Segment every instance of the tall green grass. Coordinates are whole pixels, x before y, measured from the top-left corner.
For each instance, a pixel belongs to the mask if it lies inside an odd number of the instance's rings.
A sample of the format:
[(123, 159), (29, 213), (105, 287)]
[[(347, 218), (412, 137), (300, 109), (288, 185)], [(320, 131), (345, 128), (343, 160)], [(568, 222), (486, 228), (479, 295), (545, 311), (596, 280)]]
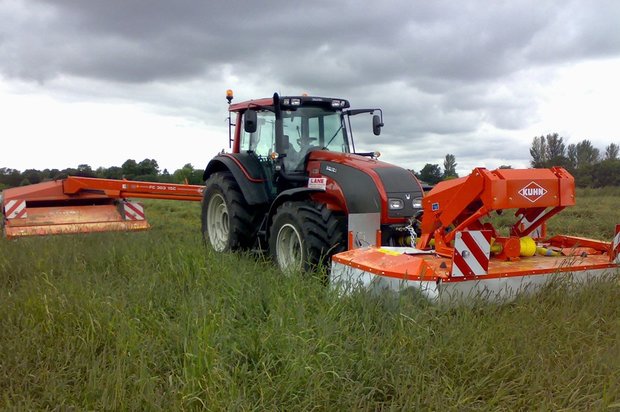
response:
[[(617, 276), (568, 294), (562, 284), (552, 285), (536, 296), (520, 298), (509, 304), (446, 308), (432, 306), (408, 291), (399, 295), (373, 295), (361, 291), (342, 298), (311, 276), (285, 277), (260, 256), (214, 253), (203, 246), (199, 232), (199, 205), (177, 202), (147, 201), (147, 213), (154, 228), (148, 232), (31, 238), (14, 241), (0, 240), (0, 407), (4, 409), (227, 410), (608, 410), (620, 405), (620, 287)], [(567, 219), (579, 235), (610, 238), (612, 222), (619, 221), (618, 195), (594, 191), (585, 193)], [(579, 224), (580, 217), (595, 210), (600, 223)], [(550, 225), (551, 230), (569, 225), (559, 215)]]

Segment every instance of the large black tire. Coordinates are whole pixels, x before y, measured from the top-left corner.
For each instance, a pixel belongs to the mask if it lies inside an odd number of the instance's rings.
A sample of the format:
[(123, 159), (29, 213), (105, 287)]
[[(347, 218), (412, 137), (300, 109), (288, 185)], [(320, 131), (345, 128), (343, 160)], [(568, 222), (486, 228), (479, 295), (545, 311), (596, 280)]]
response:
[(201, 217), (203, 240), (218, 252), (241, 250), (249, 248), (255, 244), (261, 208), (248, 205), (237, 183), (230, 172), (217, 172), (212, 174), (206, 182), (206, 187), (202, 204), (202, 212)]
[(284, 273), (291, 273), (297, 271), (312, 271), (319, 267), (329, 264), (331, 256), (345, 250), (346, 244), (346, 230), (344, 220), (341, 216), (337, 216), (323, 204), (307, 201), (287, 201), (280, 206), (274, 216), (270, 230), (269, 243), (269, 250), (273, 260)]

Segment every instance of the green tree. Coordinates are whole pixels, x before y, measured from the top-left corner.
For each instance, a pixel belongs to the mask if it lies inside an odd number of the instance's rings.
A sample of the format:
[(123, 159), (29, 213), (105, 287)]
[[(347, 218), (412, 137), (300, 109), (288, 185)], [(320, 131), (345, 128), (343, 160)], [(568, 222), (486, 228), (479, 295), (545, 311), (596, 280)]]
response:
[(594, 147), (589, 140), (584, 140), (576, 144), (570, 144), (567, 149), (569, 164), (571, 167), (577, 170), (596, 163), (600, 160), (600, 153), (598, 149)]
[(92, 169), (88, 164), (79, 164), (77, 167), (77, 171), (76, 175), (78, 176), (87, 177), (95, 177), (95, 173)]
[(178, 183), (199, 184), (203, 184), (202, 177), (203, 171), (195, 168), (189, 163), (184, 165), (182, 169), (177, 169), (173, 174), (173, 178), (174, 182)]
[(419, 174), (419, 178), (423, 181), (429, 184), (434, 185), (438, 183), (442, 178), (442, 174), (440, 166), (436, 164), (429, 164), (427, 163), (421, 170)]
[(539, 168), (546, 167), (547, 161), (546, 141), (545, 136), (538, 136), (534, 137), (530, 151), (532, 158), (531, 165), (535, 168)]
[(547, 135), (546, 140), (547, 160), (548, 164), (547, 167), (556, 166), (568, 166), (568, 160), (566, 156), (566, 147), (563, 141), (563, 138), (556, 133)]
[(0, 168), (0, 183), (4, 184), (7, 187), (14, 187), (19, 186), (22, 179), (20, 170), (3, 167), (4, 168)]
[(141, 161), (138, 165), (138, 174), (141, 175), (153, 175), (157, 176), (159, 173), (159, 167), (157, 161), (154, 159), (148, 159), (148, 158)]
[(620, 160), (616, 159), (607, 159), (602, 161), (593, 169), (592, 174), (592, 185), (596, 187), (613, 186), (620, 186)]
[(530, 151), (532, 158), (531, 163), (533, 167), (540, 168), (544, 168), (554, 166), (560, 166), (567, 167), (569, 163), (566, 153), (566, 147), (564, 143), (563, 138), (556, 133), (543, 136), (534, 137)]
[(173, 182), (173, 178), (170, 174), (166, 168), (165, 167), (161, 174), (159, 180), (161, 182), (167, 183), (171, 183)]
[(97, 175), (100, 177), (108, 179), (122, 179), (123, 177), (123, 169), (120, 167), (116, 166), (112, 166), (108, 168), (101, 167), (97, 169)]
[(128, 159), (123, 163), (121, 167), (123, 172), (123, 176), (128, 179), (133, 179), (139, 174), (139, 170), (138, 165), (136, 161), (132, 159)]
[(59, 178), (60, 174), (61, 173), (59, 169), (44, 169), (42, 173), (43, 173), (45, 181), (46, 180), (55, 180)]
[(44, 177), (42, 172), (38, 170), (34, 169), (27, 169), (21, 174), (22, 182), (20, 182), (20, 186), (25, 186), (24, 182), (27, 181), (29, 185), (30, 184), (34, 184), (42, 182)]
[(444, 168), (443, 177), (444, 180), (455, 178), (458, 178), (458, 174), (456, 172), (456, 168), (457, 164), (455, 160), (455, 156), (452, 154), (446, 154), (443, 164)]
[(77, 169), (73, 168), (67, 168), (62, 170), (61, 170), (58, 175), (59, 180), (60, 179), (65, 178), (69, 176), (76, 176), (78, 173)]
[(598, 149), (594, 147), (589, 140), (584, 140), (576, 144), (570, 144), (567, 149), (568, 159), (568, 166), (574, 176), (576, 185), (580, 187), (593, 186), (593, 172), (596, 167), (600, 159), (600, 153)]
[(617, 144), (613, 143), (611, 143), (606, 147), (604, 159), (607, 160), (614, 160), (618, 159), (619, 155), (620, 148)]

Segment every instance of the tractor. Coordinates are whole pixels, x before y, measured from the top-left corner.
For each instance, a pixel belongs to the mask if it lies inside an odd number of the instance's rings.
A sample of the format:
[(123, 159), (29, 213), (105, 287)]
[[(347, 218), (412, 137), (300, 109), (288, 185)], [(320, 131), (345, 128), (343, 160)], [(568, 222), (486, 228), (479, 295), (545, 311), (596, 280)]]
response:
[(409, 244), (417, 229), (415, 222), (422, 209), (423, 188), (411, 171), (378, 160), (379, 152), (356, 152), (350, 117), (371, 114), (373, 135), (380, 135), (384, 123), (381, 109), (352, 109), (346, 99), (309, 96), (279, 96), (276, 92), (272, 97), (232, 104), (233, 94), (229, 89), (227, 96), (229, 107), (229, 153), (221, 152), (208, 163), (203, 176), (206, 183), (201, 212), (202, 231), (205, 241), (217, 252), (244, 250), (268, 251), (274, 261), (284, 272), (309, 271), (329, 263), (332, 255), (357, 247)]

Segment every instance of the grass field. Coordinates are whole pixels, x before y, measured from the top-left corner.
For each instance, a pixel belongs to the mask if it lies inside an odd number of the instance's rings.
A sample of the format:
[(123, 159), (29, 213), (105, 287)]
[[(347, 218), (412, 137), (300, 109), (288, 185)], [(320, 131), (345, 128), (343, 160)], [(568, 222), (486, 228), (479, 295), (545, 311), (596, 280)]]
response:
[[(410, 294), (375, 296), (360, 292), (341, 298), (313, 277), (284, 277), (260, 257), (211, 253), (202, 245), (199, 232), (199, 204), (152, 201), (145, 203), (153, 228), (150, 232), (31, 238), (14, 241), (0, 240), (0, 408), (27, 410), (51, 409), (102, 410), (308, 410), (620, 410), (620, 286), (617, 276), (569, 294), (562, 285), (553, 285), (537, 296), (519, 298), (510, 304), (449, 308), (433, 307)], [(549, 231), (609, 239), (620, 220), (620, 189), (581, 190), (577, 206), (554, 218)]]

